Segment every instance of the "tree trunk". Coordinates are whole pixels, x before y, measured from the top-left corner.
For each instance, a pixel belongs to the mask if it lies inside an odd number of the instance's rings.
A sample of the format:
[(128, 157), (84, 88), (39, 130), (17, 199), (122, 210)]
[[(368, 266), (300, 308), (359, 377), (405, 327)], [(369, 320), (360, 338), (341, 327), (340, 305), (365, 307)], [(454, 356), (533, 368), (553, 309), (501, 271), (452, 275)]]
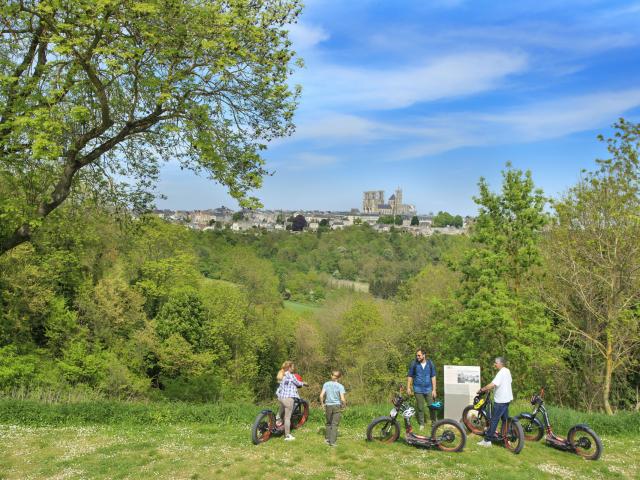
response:
[(609, 415), (613, 415), (613, 411), (610, 404), (609, 400), (611, 387), (611, 383), (613, 370), (612, 347), (612, 341), (611, 336), (608, 332), (607, 335), (606, 354), (605, 361), (605, 373), (603, 393), (603, 401), (605, 412)]

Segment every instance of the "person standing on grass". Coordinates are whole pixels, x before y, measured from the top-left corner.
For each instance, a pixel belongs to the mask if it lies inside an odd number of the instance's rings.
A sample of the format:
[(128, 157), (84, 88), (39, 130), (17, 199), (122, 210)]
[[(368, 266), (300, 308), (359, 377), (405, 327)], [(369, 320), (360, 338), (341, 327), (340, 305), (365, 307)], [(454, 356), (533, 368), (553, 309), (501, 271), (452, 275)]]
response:
[(498, 371), (491, 383), (480, 389), (477, 393), (483, 393), (495, 388), (494, 399), (494, 406), (489, 429), (485, 432), (485, 438), (477, 444), (484, 447), (492, 447), (491, 441), (494, 437), (499, 420), (502, 419), (502, 425), (505, 425), (508, 418), (508, 410), (510, 402), (514, 399), (511, 386), (512, 382), (511, 372), (506, 366), (506, 360), (502, 357), (495, 357), (494, 366)]
[(285, 434), (284, 441), (291, 441), (296, 439), (290, 434), (291, 422), (291, 417), (294, 405), (294, 398), (299, 398), (298, 388), (306, 385), (296, 378), (293, 373), (296, 369), (293, 361), (285, 361), (277, 375), (277, 378), (280, 384), (276, 392), (280, 405), (278, 417), (284, 419)]
[(340, 422), (342, 409), (346, 406), (345, 389), (343, 385), (337, 381), (341, 378), (341, 372), (338, 370), (333, 370), (331, 376), (331, 380), (324, 383), (320, 396), (320, 402), (325, 410), (326, 421), (325, 442), (331, 446), (336, 446), (339, 422)]
[[(407, 391), (408, 395), (415, 394), (417, 418), (419, 423), (419, 430), (424, 430), (425, 424), (425, 402), (428, 407), (437, 396), (436, 389), (436, 369), (432, 359), (427, 359), (425, 349), (419, 348), (416, 352), (416, 358), (410, 364), (407, 376)], [(432, 424), (436, 421), (436, 412), (430, 409), (430, 417)]]

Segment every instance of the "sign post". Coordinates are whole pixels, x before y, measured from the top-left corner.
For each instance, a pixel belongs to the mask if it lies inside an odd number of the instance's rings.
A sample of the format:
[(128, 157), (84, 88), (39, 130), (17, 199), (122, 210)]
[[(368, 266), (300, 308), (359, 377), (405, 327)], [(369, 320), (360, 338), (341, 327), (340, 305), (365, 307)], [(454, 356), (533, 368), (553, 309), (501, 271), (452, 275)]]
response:
[(467, 405), (471, 404), (476, 393), (481, 387), (480, 366), (466, 366), (444, 365), (444, 417), (459, 420), (462, 418), (462, 411)]

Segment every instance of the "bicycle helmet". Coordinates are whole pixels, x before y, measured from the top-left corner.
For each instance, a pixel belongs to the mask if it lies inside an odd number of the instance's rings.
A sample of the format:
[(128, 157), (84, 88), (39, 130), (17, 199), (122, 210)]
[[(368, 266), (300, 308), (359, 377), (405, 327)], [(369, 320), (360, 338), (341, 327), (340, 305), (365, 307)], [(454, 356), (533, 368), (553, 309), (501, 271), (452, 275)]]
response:
[(409, 407), (403, 412), (403, 416), (406, 418), (410, 418), (415, 414), (415, 410), (413, 407)]
[(480, 395), (477, 395), (474, 399), (473, 403), (474, 409), (478, 410), (479, 409), (484, 405), (486, 400), (484, 396)]
[(443, 406), (442, 402), (438, 400), (436, 401), (431, 403), (431, 405), (429, 405), (429, 409), (435, 411), (442, 410)]

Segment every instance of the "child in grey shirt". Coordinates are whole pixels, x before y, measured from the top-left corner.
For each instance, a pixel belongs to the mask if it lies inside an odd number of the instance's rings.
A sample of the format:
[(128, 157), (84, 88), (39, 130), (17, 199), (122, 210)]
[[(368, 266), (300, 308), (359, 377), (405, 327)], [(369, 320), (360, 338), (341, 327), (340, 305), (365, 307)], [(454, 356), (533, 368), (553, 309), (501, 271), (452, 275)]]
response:
[(338, 370), (334, 370), (331, 376), (331, 380), (324, 383), (320, 396), (320, 403), (325, 408), (326, 422), (325, 442), (331, 446), (336, 446), (338, 431), (338, 426), (340, 421), (342, 409), (346, 406), (345, 393), (345, 387), (337, 381), (341, 378), (341, 372)]

